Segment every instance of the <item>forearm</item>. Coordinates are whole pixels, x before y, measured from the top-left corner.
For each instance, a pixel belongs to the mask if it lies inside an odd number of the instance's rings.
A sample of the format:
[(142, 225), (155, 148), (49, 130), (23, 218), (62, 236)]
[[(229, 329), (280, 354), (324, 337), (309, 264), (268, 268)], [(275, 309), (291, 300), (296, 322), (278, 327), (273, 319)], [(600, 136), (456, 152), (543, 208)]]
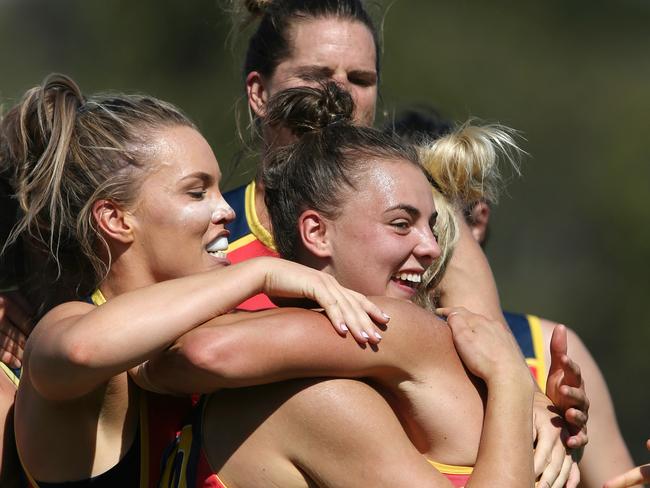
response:
[(488, 395), (483, 430), (477, 459), (473, 473), (466, 488), (492, 486), (520, 488), (534, 485), (532, 438), (532, 415), (533, 388), (531, 382), (520, 377), (515, 381), (509, 374), (488, 384)]
[(281, 317), (246, 321), (225, 325), (218, 325), (218, 319), (211, 324), (196, 329), (181, 337), (172, 347), (149, 361), (144, 371), (151, 388), (171, 393), (208, 393), (221, 388), (232, 388), (263, 384), (296, 378), (328, 376), (349, 377), (359, 377), (373, 374), (378, 366), (387, 362), (383, 343), (376, 352), (369, 348), (363, 349), (350, 338), (341, 338), (332, 329), (325, 318), (313, 312), (301, 311), (299, 315), (307, 320), (301, 320), (289, 314), (284, 322)]
[[(342, 338), (335, 332), (322, 314), (306, 310), (284, 309), (250, 314), (238, 313), (219, 317), (179, 338), (172, 347), (150, 360), (147, 368), (148, 378), (155, 388), (177, 393), (208, 392), (225, 387), (241, 387), (303, 377), (333, 376), (342, 377), (372, 377), (380, 382), (384, 378), (406, 377), (423, 364), (416, 359), (426, 354), (437, 356), (431, 349), (449, 344), (448, 329), (433, 322), (439, 319), (411, 304), (385, 299), (376, 300), (393, 318), (381, 344), (374, 348), (360, 346), (350, 337)], [(439, 334), (447, 335), (446, 342)]]
[(29, 373), (35, 385), (53, 391), (59, 389), (65, 393), (73, 384), (75, 390), (72, 394), (89, 391), (107, 379), (141, 363), (170, 345), (180, 335), (215, 316), (225, 313), (262, 289), (264, 274), (259, 271), (259, 264), (249, 261), (240, 265), (163, 282), (120, 295), (86, 313), (53, 324), (43, 332), (37, 327), (28, 347)]

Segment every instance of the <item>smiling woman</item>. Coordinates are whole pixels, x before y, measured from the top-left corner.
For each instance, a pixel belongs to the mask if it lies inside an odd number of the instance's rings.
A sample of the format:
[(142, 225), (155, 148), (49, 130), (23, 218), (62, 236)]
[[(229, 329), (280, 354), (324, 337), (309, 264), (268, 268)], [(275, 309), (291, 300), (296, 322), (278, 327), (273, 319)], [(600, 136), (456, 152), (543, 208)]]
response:
[(378, 308), (360, 295), (343, 288), (329, 276), (283, 260), (262, 258), (231, 267), (223, 255), (228, 235), (225, 225), (235, 217), (219, 191), (220, 172), (215, 156), (192, 122), (172, 105), (147, 96), (119, 95), (84, 97), (75, 82), (63, 75), (50, 75), (43, 84), (28, 91), (21, 102), (7, 113), (0, 126), (0, 165), (11, 177), (11, 185), (23, 211), (10, 236), (10, 241), (22, 238), (40, 252), (41, 260), (52, 260), (63, 279), (56, 286), (71, 286), (69, 293), (77, 298), (54, 307), (38, 322), (25, 347), (24, 369), (15, 403), (15, 426), (18, 451), (30, 483), (35, 487), (69, 486), (145, 486), (157, 483), (145, 461), (151, 458), (154, 474), (168, 434), (176, 431), (175, 421), (189, 406), (189, 402), (166, 399), (164, 405), (150, 406), (154, 398), (137, 389), (126, 372), (166, 349), (178, 336), (215, 317), (226, 313), (243, 300), (259, 292), (321, 301), (339, 330), (344, 326), (365, 342), (378, 342), (370, 316), (380, 324), (387, 321)]

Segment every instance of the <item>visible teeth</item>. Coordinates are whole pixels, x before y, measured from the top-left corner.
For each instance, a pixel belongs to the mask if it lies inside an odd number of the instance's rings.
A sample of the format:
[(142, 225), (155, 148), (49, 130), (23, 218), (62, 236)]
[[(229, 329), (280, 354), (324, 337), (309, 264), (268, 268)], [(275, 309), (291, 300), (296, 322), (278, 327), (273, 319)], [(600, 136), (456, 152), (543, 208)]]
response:
[(415, 283), (420, 283), (421, 281), (421, 276), (422, 275), (413, 273), (414, 274), (408, 273), (400, 273), (395, 275), (395, 277), (403, 281), (407, 281)]
[(222, 251), (208, 251), (209, 254), (218, 258), (225, 259), (227, 258), (226, 252)]
[(228, 247), (228, 238), (225, 236), (220, 236), (207, 245), (207, 251), (211, 253), (217, 251), (225, 251)]

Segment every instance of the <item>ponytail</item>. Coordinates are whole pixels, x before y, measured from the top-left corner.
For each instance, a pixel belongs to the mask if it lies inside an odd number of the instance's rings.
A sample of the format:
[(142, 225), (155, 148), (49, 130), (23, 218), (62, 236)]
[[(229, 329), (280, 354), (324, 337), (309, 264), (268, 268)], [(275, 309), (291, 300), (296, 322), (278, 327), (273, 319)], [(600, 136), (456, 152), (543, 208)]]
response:
[(52, 74), (39, 86), (27, 91), (20, 103), (10, 110), (0, 123), (0, 171), (6, 178), (20, 209), (20, 214), (3, 247), (3, 251), (23, 236), (55, 265), (55, 282), (64, 274), (66, 278), (74, 277), (86, 292), (96, 286), (105, 276), (110, 266), (110, 249), (96, 225), (92, 212), (93, 203), (101, 199), (109, 199), (124, 208), (132, 206), (137, 196), (137, 190), (144, 174), (142, 170), (146, 157), (143, 147), (151, 133), (157, 129), (179, 125), (194, 127), (191, 121), (173, 106), (154, 98), (138, 95), (102, 95), (85, 98), (76, 83), (66, 75)]

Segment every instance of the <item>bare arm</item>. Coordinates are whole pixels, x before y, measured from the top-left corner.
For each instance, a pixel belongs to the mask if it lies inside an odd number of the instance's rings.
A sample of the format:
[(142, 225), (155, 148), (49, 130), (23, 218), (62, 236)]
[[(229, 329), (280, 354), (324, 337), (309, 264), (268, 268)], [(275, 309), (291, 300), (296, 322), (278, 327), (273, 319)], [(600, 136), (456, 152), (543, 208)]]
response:
[[(366, 384), (347, 380), (330, 380), (318, 383), (292, 396), (290, 400), (280, 408), (280, 414), (288, 418), (280, 424), (290, 427), (290, 433), (282, 432), (284, 454), (317, 486), (335, 488), (366, 486), (381, 487), (409, 486), (418, 487), (452, 487), (451, 482), (433, 468), (415, 448), (406, 435), (399, 421), (386, 401)], [(496, 439), (512, 432), (514, 423), (521, 418), (503, 418), (521, 406), (520, 393), (513, 390), (511, 381), (493, 385), (499, 388), (494, 397), (488, 398), (488, 410), (493, 407), (493, 412), (488, 414), (477, 462), (471, 477), (465, 486), (469, 488), (486, 487), (520, 488), (533, 485), (532, 472), (532, 452), (528, 451), (529, 462), (520, 463), (526, 456), (511, 457), (512, 448)], [(526, 434), (530, 438), (530, 418), (522, 423)], [(336, 415), (322, 415), (323, 410), (336, 412)], [(518, 451), (525, 451), (519, 438)], [(522, 403), (530, 403), (529, 397)], [(500, 407), (508, 407), (499, 413)]]
[(209, 392), (219, 388), (247, 386), (274, 382), (292, 378), (326, 376), (353, 377), (384, 377), (389, 374), (407, 377), (423, 365), (416, 362), (417, 356), (436, 359), (436, 350), (444, 343), (435, 339), (446, 333), (446, 345), (450, 344), (449, 332), (435, 316), (410, 303), (382, 297), (372, 299), (392, 317), (383, 342), (376, 347), (361, 346), (349, 339), (342, 339), (328, 327), (326, 318), (315, 312), (299, 309), (278, 309), (247, 314), (233, 314), (217, 318), (179, 338), (171, 348), (148, 362), (145, 369), (140, 369), (137, 374), (146, 373), (145, 382), (139, 381), (141, 386), (168, 392), (183, 393)]
[(70, 302), (55, 308), (43, 318), (28, 341), (26, 352), (28, 363), (27, 373), (32, 384), (44, 397), (56, 400), (75, 398), (91, 391), (113, 376), (137, 365), (170, 345), (177, 337), (216, 316), (224, 314), (247, 298), (260, 292), (289, 296), (304, 296), (322, 303), (334, 323), (372, 322), (363, 309), (381, 321), (381, 312), (364, 297), (344, 289), (330, 277), (296, 264), (274, 258), (257, 258), (234, 266), (159, 283), (117, 296), (100, 307), (78, 302)]

